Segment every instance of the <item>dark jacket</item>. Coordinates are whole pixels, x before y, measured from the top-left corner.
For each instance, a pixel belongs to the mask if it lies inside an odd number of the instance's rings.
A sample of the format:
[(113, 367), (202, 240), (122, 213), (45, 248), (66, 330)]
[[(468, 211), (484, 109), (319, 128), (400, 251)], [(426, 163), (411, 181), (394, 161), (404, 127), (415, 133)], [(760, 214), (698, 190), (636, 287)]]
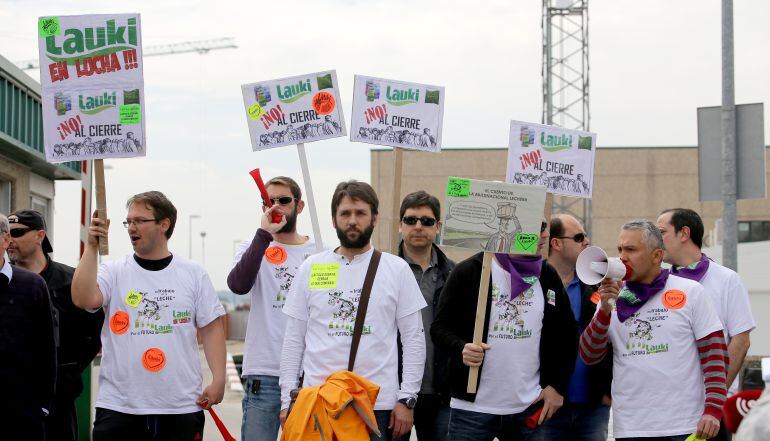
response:
[(54, 310), (55, 323), (58, 329), (57, 348), (58, 361), (57, 382), (57, 400), (74, 400), (83, 390), (81, 375), (84, 369), (89, 365), (101, 348), (100, 334), (104, 319), (104, 313), (102, 309), (93, 313), (78, 308), (72, 303), (71, 286), (72, 280), (75, 269), (69, 266), (53, 261), (46, 255), (47, 266), (41, 274), (46, 282)]
[[(611, 396), (611, 390), (613, 358), (611, 345), (607, 345), (607, 355), (598, 363), (588, 367), (588, 405), (595, 405), (601, 404), (602, 397), (605, 395)], [(595, 313), (597, 306), (591, 299), (592, 295), (597, 291), (598, 286), (589, 286), (580, 281), (581, 295), (581, 317), (579, 325), (580, 334), (589, 324)]]
[[(483, 253), (480, 253), (458, 264), (452, 272), (441, 295), (437, 313), (431, 331), (431, 336), (435, 344), (447, 350), (450, 355), (450, 380), (452, 397), (473, 402), (476, 394), (467, 393), (469, 369), (462, 361), (462, 351), (466, 343), (472, 342), (481, 274)], [(576, 360), (578, 345), (577, 325), (571, 312), (569, 300), (557, 272), (544, 261), (540, 281), (545, 299), (543, 323), (540, 344), (540, 387), (551, 386), (564, 397), (566, 388)], [(487, 341), (492, 296), (488, 295), (482, 341)], [(549, 289), (556, 293), (555, 305), (549, 304), (546, 297)], [(479, 370), (479, 379), (481, 376), (482, 364)], [(491, 277), (489, 291), (492, 292)]]
[(0, 403), (0, 411), (3, 421), (7, 421), (23, 426), (29, 425), (42, 427), (44, 413), (41, 409), (50, 410), (55, 391), (56, 373), (56, 354), (52, 308), (45, 282), (38, 274), (13, 266), (10, 283), (4, 275), (0, 275), (0, 388), (3, 392), (3, 397)]
[[(449, 376), (449, 357), (448, 353), (444, 348), (434, 345), (433, 372), (433, 385), (439, 396), (448, 403), (450, 396), (450, 389), (448, 380)], [(440, 297), (446, 282), (452, 270), (455, 266), (455, 263), (447, 257), (439, 247), (433, 244), (433, 250), (436, 254), (438, 275), (433, 300), (434, 321), (438, 306)], [(401, 358), (402, 354), (400, 340), (399, 338), (399, 381), (401, 378)], [(398, 257), (404, 258), (403, 247), (403, 240), (399, 245)], [(425, 329), (426, 338), (430, 338), (429, 329)]]

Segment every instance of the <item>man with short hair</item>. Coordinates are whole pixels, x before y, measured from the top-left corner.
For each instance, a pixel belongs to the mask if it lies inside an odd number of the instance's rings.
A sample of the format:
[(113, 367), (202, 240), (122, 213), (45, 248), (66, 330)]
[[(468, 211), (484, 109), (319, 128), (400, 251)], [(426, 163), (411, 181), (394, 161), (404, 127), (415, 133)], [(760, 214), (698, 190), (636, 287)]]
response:
[(454, 265), (434, 242), (441, 229), (440, 212), (440, 203), (438, 199), (424, 191), (409, 193), (402, 201), (399, 214), (400, 220), (399, 232), (403, 238), (399, 247), (399, 255), (409, 264), (428, 307), (421, 309), (423, 326), (426, 331), (426, 362), (420, 391), (414, 411), (414, 424), (419, 441), (445, 440), (447, 436), (450, 410), (449, 405), (448, 358), (446, 353), (434, 345), (428, 334), (435, 315), (441, 292)]
[[(251, 294), (251, 303), (245, 341), (242, 373), (246, 380), (246, 389), (242, 404), (243, 412), (241, 436), (243, 440), (276, 440), (280, 424), (279, 415), (281, 408), (279, 380), (280, 372), (280, 358), (287, 316), (281, 312), (298, 268), (308, 255), (315, 253), (315, 243), (308, 236), (298, 234), (296, 228), (297, 217), (304, 210), (300, 186), (290, 177), (278, 176), (266, 182), (266, 190), (270, 201), (263, 201), (262, 214), (259, 228), (251, 241), (245, 241), (240, 244), (235, 256), (235, 264), (227, 279), (229, 288), (236, 294)], [(280, 222), (272, 223), (273, 214), (280, 214)]]
[[(281, 362), (281, 376), (280, 380), (282, 401), (281, 420), (285, 421), (290, 401), (290, 391), (298, 386), (301, 365), (304, 372), (304, 386), (318, 386), (333, 372), (347, 369), (353, 331), (363, 284), (374, 250), (369, 240), (378, 221), (378, 198), (373, 188), (367, 182), (347, 181), (339, 184), (335, 190), (331, 205), (332, 221), (340, 241), (340, 247), (311, 256), (300, 266), (283, 310), (288, 318)], [(412, 272), (406, 262), (394, 255), (382, 253), (372, 289), (353, 372), (380, 386), (374, 409), (381, 437), (372, 432), (372, 439), (387, 440), (399, 438), (411, 430), (414, 408), (425, 364), (425, 341), (420, 310), (426, 306)], [(403, 348), (402, 379), (400, 386), (398, 375), (398, 334)], [(319, 275), (322, 270), (326, 276), (322, 279)]]
[[(546, 441), (570, 441), (606, 441), (608, 434), (608, 428), (610, 397), (610, 388), (612, 377), (612, 356), (607, 356), (599, 363), (589, 367), (578, 357), (567, 387), (564, 406), (542, 427)], [(550, 226), (550, 244), (548, 252), (548, 262), (558, 273), (569, 297), (572, 314), (578, 325), (578, 336), (583, 331), (592, 318), (597, 308), (598, 296), (593, 296), (598, 287), (585, 285), (576, 275), (576, 262), (579, 254), (589, 246), (590, 242), (582, 225), (575, 217), (565, 214), (552, 215)]]
[(0, 408), (3, 424), (1, 430), (3, 439), (42, 441), (46, 439), (46, 420), (54, 400), (57, 368), (54, 325), (52, 309), (47, 288), (43, 279), (38, 275), (19, 267), (13, 267), (4, 256), (10, 242), (8, 218), (0, 214), (0, 388), (3, 392)]
[[(88, 242), (72, 282), (73, 302), (79, 307), (93, 311), (103, 308), (107, 318), (101, 332), (103, 349), (93, 434), (93, 441), (114, 440), (147, 440), (168, 439), (196, 441), (201, 439), (205, 420), (201, 407), (207, 408), (220, 402), (224, 396), (226, 351), (222, 318), (225, 312), (203, 267), (170, 252), (168, 246), (177, 218), (177, 210), (167, 197), (156, 190), (132, 196), (127, 203), (128, 214), (123, 224), (126, 228), (135, 254), (103, 263), (97, 272), (98, 241), (108, 235), (109, 221), (94, 216), (89, 227)], [(198, 347), (196, 336), (198, 331), (213, 380), (203, 389)]]
[(83, 390), (82, 373), (89, 365), (101, 348), (99, 336), (104, 319), (104, 314), (101, 310), (96, 313), (91, 314), (76, 307), (72, 302), (71, 286), (74, 268), (52, 260), (48, 253), (53, 251), (48, 235), (45, 219), (38, 211), (26, 209), (17, 211), (8, 217), (11, 240), (7, 251), (10, 260), (15, 265), (40, 275), (46, 282), (53, 306), (54, 320), (57, 331), (57, 353), (56, 394), (47, 421), (47, 440), (75, 441), (78, 436), (75, 401)]
[(608, 343), (613, 346), (613, 379), (612, 390), (613, 432), (616, 440), (683, 441), (695, 432), (697, 438), (709, 439), (718, 433), (726, 392), (725, 386), (727, 353), (721, 324), (703, 288), (699, 283), (671, 274), (660, 266), (664, 253), (663, 239), (657, 226), (648, 220), (635, 220), (622, 225), (618, 240), (619, 257), (632, 274), (623, 285), (613, 280), (604, 280), (600, 286), (601, 306), (581, 337), (580, 354), (586, 364), (595, 364), (605, 357)]
[[(750, 345), (750, 333), (756, 326), (753, 317), (748, 292), (739, 275), (734, 271), (710, 260), (701, 250), (704, 232), (703, 222), (697, 212), (683, 208), (674, 208), (663, 211), (657, 220), (665, 246), (664, 261), (672, 265), (672, 274), (693, 280), (703, 285), (724, 328), (730, 362), (727, 374), (728, 397), (738, 392), (739, 384), (737, 378)], [(722, 423), (719, 435), (716, 439), (729, 441), (729, 434)]]
[[(496, 437), (502, 441), (538, 441), (543, 439), (543, 430), (534, 426), (547, 421), (562, 405), (568, 381), (574, 365), (577, 346), (576, 324), (571, 314), (569, 302), (557, 272), (539, 255), (549, 236), (548, 223), (543, 219), (536, 257), (494, 253), (481, 344), (473, 344), (479, 288), (482, 274), (483, 253), (479, 253), (457, 265), (452, 272), (441, 295), (431, 333), (434, 343), (448, 352), (450, 357), (451, 412), (448, 439), (452, 441), (491, 441)], [(479, 367), (477, 393), (467, 392), (470, 367)], [(531, 427), (527, 419), (535, 419)], [(540, 407), (539, 417), (534, 416)]]

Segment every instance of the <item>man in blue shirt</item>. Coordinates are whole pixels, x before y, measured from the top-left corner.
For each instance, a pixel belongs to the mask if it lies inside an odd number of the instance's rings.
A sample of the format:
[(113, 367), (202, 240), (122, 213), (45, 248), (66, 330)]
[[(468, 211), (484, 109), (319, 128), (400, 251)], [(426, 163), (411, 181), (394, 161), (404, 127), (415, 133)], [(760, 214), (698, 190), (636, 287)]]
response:
[[(541, 429), (545, 432), (545, 441), (607, 441), (612, 371), (612, 359), (610, 355), (597, 365), (587, 366), (578, 356), (574, 370), (569, 382), (564, 405), (552, 418), (544, 423)], [(593, 295), (596, 291), (596, 287), (584, 285), (577, 277), (575, 270), (576, 258), (590, 243), (583, 227), (577, 219), (572, 216), (562, 214), (552, 216), (550, 227), (550, 241), (548, 263), (556, 269), (568, 294), (573, 314), (579, 326), (578, 332), (582, 333), (594, 314), (599, 297)]]

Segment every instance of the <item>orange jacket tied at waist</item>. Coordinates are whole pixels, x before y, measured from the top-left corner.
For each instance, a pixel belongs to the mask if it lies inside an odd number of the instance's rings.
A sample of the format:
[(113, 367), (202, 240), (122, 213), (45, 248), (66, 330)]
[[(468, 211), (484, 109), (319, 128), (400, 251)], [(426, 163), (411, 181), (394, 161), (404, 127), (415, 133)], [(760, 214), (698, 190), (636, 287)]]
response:
[(302, 388), (289, 416), (286, 421), (281, 438), (282, 441), (296, 441), (314, 440), (329, 441), (368, 440), (370, 431), (380, 436), (374, 413), (374, 404), (379, 392), (379, 386), (360, 376), (348, 371), (338, 371), (333, 373), (319, 386)]

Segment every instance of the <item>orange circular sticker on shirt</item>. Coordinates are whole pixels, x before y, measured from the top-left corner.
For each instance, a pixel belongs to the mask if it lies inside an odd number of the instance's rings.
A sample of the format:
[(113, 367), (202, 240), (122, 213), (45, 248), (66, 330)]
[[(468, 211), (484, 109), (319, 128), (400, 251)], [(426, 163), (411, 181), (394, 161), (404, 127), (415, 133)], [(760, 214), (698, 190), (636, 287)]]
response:
[(662, 297), (662, 302), (665, 307), (669, 309), (680, 309), (685, 306), (687, 298), (685, 292), (678, 290), (669, 290), (664, 293)]
[(331, 93), (320, 91), (313, 97), (312, 102), (313, 107), (316, 112), (321, 115), (327, 115), (331, 113), (334, 109), (336, 104), (334, 97)]
[(592, 303), (597, 304), (600, 302), (601, 298), (601, 296), (598, 291), (596, 291), (591, 295), (590, 299)]
[(266, 249), (264, 254), (267, 260), (271, 263), (276, 265), (283, 264), (287, 259), (287, 252), (282, 248), (278, 246), (271, 246)]
[(129, 328), (130, 320), (129, 315), (123, 311), (119, 311), (112, 315), (109, 323), (111, 331), (115, 334), (120, 335), (125, 333)]
[(161, 349), (155, 348), (150, 348), (145, 351), (142, 357), (142, 363), (144, 368), (152, 372), (157, 372), (164, 368), (166, 361), (166, 357), (164, 353)]

